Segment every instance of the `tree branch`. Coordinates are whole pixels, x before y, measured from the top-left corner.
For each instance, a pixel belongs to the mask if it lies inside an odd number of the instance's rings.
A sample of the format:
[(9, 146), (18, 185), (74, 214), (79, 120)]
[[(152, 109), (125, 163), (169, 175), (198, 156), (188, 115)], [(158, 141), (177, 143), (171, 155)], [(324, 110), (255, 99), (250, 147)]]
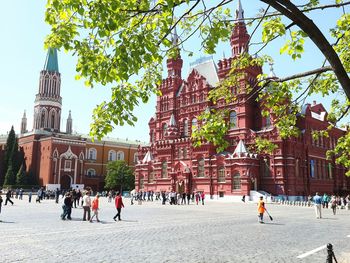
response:
[(350, 80), (344, 67), (336, 52), (320, 30), (314, 23), (312, 20), (311, 20), (290, 1), (276, 0), (260, 0), (270, 5), (297, 24), (310, 38), (320, 50), (324, 55), (329, 62), (332, 67), (334, 72), (346, 95), (349, 100), (350, 98)]
[(270, 82), (279, 82), (279, 83), (296, 79), (309, 76), (311, 75), (323, 73), (328, 71), (332, 71), (334, 69), (330, 66), (325, 66), (327, 67), (323, 67), (313, 70), (304, 72), (297, 74), (292, 75), (284, 78), (274, 78), (276, 77), (269, 78), (264, 79), (267, 80)]
[(339, 122), (349, 111), (350, 109), (350, 105), (348, 105), (346, 109), (345, 109), (340, 117), (336, 120), (335, 124)]
[(304, 72), (297, 74), (292, 75), (284, 78), (271, 77), (263, 79), (257, 82), (252, 89), (256, 88), (259, 84), (260, 83), (265, 81), (265, 83), (252, 93), (250, 94), (246, 100), (246, 101), (251, 99), (252, 98), (258, 93), (266, 87), (269, 83), (276, 82), (280, 83), (282, 82), (289, 81), (295, 79), (306, 77), (311, 75), (318, 74), (329, 71), (333, 71), (332, 67), (328, 66), (327, 67), (323, 67), (309, 71)]

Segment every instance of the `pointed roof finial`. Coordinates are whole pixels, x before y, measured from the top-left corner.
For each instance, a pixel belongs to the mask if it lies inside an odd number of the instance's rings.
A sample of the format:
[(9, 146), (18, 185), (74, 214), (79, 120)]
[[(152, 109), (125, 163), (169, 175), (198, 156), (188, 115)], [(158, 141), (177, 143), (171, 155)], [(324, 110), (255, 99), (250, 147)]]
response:
[(23, 117), (24, 118), (26, 118), (26, 110), (24, 110)]
[(172, 37), (172, 42), (173, 46), (177, 46), (179, 41), (179, 38), (177, 33), (176, 26), (175, 26), (173, 30)]
[(69, 110), (69, 114), (68, 119), (71, 119), (71, 110)]
[(176, 123), (175, 118), (173, 112), (172, 114), (169, 121), (169, 126), (176, 126)]
[(48, 48), (48, 51), (44, 67), (44, 70), (51, 72), (59, 72), (58, 63), (57, 49), (55, 48), (50, 48), (52, 47)]
[(270, 78), (276, 78), (276, 73), (275, 75), (273, 67), (274, 63), (271, 61), (269, 62), (270, 68), (270, 72), (268, 76)]
[(240, 140), (234, 151), (233, 156), (236, 155), (239, 157), (244, 156), (245, 156), (249, 153), (243, 141), (240, 138)]
[(244, 19), (244, 11), (242, 7), (241, 0), (238, 0), (238, 4), (236, 12), (236, 19), (238, 22), (242, 22)]

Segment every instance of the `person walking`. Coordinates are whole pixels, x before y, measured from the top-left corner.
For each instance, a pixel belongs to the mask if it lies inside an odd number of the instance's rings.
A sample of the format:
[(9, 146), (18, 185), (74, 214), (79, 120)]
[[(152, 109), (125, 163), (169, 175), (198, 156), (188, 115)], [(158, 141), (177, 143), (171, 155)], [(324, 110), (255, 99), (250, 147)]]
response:
[(204, 205), (204, 203), (205, 195), (204, 190), (201, 194), (202, 205)]
[(328, 210), (328, 204), (330, 199), (328, 195), (325, 193), (324, 194), (322, 198), (322, 206), (323, 208), (327, 208)]
[(6, 197), (5, 204), (3, 205), (7, 205), (7, 202), (9, 202), (13, 205), (14, 204), (12, 200), (10, 198), (12, 197), (12, 193), (11, 189), (8, 189), (7, 194), (6, 192)]
[(22, 200), (23, 200), (23, 190), (24, 189), (20, 188), (19, 193), (19, 199)]
[(31, 202), (33, 189), (31, 189), (28, 194), (28, 200), (30, 204)]
[(67, 219), (70, 220), (72, 219), (71, 216), (73, 201), (72, 196), (68, 191), (64, 199), (64, 205), (62, 206), (63, 210), (63, 214), (61, 215), (61, 219), (64, 220), (65, 220), (67, 216)]
[(58, 205), (60, 192), (59, 188), (56, 188), (55, 193), (55, 201)]
[(263, 198), (263, 196), (260, 196), (260, 200), (258, 202), (258, 213), (259, 223), (263, 223), (262, 224), (264, 223), (263, 218), (263, 217), (265, 210), (265, 204)]
[(322, 208), (322, 197), (319, 196), (317, 191), (315, 195), (313, 198), (313, 202), (314, 202), (316, 218), (318, 219), (322, 218), (321, 210)]
[(96, 215), (96, 221), (99, 222), (100, 222), (99, 218), (98, 218), (99, 202), (99, 194), (96, 194), (96, 195), (93, 201), (92, 202), (92, 208), (93, 214), (90, 220), (89, 220), (92, 224), (93, 220), (93, 219)]
[(124, 207), (123, 201), (122, 200), (122, 196), (121, 198), (119, 191), (118, 193), (117, 191), (115, 200), (115, 204), (117, 211), (117, 213), (113, 218), (115, 222), (117, 217), (118, 217), (118, 221), (119, 221), (122, 219), (120, 218), (121, 214), (121, 208)]
[(197, 206), (200, 200), (200, 195), (198, 191), (195, 195), (196, 202)]
[(335, 195), (334, 194), (331, 198), (330, 202), (333, 213), (333, 215), (336, 215), (337, 203), (337, 199)]
[(43, 191), (40, 187), (39, 190), (38, 189), (37, 194), (36, 203), (40, 203), (41, 198), (42, 200), (42, 195)]
[(191, 195), (189, 191), (186, 196), (187, 196), (187, 202), (189, 206), (190, 203)]
[(90, 220), (91, 216), (91, 204), (90, 191), (87, 191), (84, 196), (83, 199), (83, 221), (86, 221), (86, 214), (87, 216), (87, 220), (91, 221)]

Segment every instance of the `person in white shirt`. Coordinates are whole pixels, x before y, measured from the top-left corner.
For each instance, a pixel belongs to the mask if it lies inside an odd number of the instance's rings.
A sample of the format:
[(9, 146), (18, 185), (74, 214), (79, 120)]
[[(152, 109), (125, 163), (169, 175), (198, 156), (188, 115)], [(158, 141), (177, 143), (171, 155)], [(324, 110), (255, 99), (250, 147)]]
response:
[(91, 215), (91, 204), (90, 191), (87, 191), (84, 196), (83, 199), (83, 208), (84, 212), (83, 217), (83, 221), (86, 221), (86, 213), (87, 215), (87, 220), (90, 221)]

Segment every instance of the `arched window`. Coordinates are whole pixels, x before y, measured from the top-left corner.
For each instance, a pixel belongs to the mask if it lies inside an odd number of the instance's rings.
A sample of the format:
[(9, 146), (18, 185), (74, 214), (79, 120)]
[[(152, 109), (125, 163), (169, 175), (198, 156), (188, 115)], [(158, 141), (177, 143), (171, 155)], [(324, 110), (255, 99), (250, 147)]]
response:
[(188, 121), (186, 118), (183, 123), (183, 127), (184, 131), (183, 130), (184, 137), (188, 137)]
[(195, 117), (193, 120), (192, 118), (192, 131), (196, 129), (197, 129), (197, 123), (198, 125), (197, 120)]
[(165, 161), (163, 161), (162, 166), (162, 170), (161, 177), (163, 178), (167, 178), (167, 162)]
[(182, 151), (182, 150), (180, 147), (178, 150), (178, 158), (181, 159), (183, 158)]
[(41, 116), (41, 123), (40, 128), (45, 128), (46, 126), (46, 117), (45, 119), (46, 115), (45, 117), (45, 113), (46, 112), (42, 111)]
[(262, 159), (261, 163), (261, 167), (262, 173), (264, 177), (269, 177), (271, 175), (270, 172), (270, 160), (269, 158), (265, 158), (263, 159)]
[(154, 172), (153, 171), (149, 173), (148, 182), (149, 183), (154, 183)]
[(54, 129), (55, 127), (55, 112), (52, 112), (51, 117), (51, 128)]
[(141, 175), (139, 188), (142, 189), (144, 188), (144, 177), (142, 176)]
[(155, 134), (154, 130), (151, 130), (151, 141), (152, 143), (155, 142)]
[(167, 128), (167, 124), (165, 124), (167, 123), (163, 124), (163, 139), (165, 137)]
[(138, 153), (136, 153), (138, 152), (134, 153), (134, 163), (137, 163), (138, 161)]
[(224, 167), (220, 167), (218, 170), (218, 182), (225, 182), (225, 171)]
[(47, 75), (45, 76), (44, 85), (44, 93), (46, 94), (48, 92), (49, 82), (49, 76)]
[(333, 171), (332, 164), (330, 163), (328, 163), (328, 177), (329, 179), (333, 179)]
[(315, 166), (315, 160), (311, 159), (310, 162), (310, 177), (314, 178), (315, 176), (315, 168), (316, 164)]
[(89, 159), (92, 160), (96, 160), (97, 158), (97, 153), (96, 149), (92, 148), (90, 148), (88, 154)]
[(269, 113), (268, 116), (265, 117), (265, 126), (267, 127), (271, 125), (271, 118)]
[(237, 115), (236, 111), (231, 111), (230, 114), (230, 121), (229, 126), (230, 124), (230, 129), (237, 128)]
[(87, 175), (88, 177), (92, 177), (96, 176), (96, 171), (94, 169), (90, 168), (87, 170)]
[(204, 177), (204, 168), (205, 162), (204, 158), (202, 158), (198, 160), (198, 177)]
[(117, 154), (117, 158), (115, 159), (120, 160), (124, 160), (124, 152), (122, 151), (118, 151)]
[(58, 158), (58, 152), (56, 148), (53, 154), (53, 158)]
[(184, 148), (183, 151), (183, 158), (186, 159), (187, 157), (187, 148)]
[(110, 150), (108, 153), (108, 161), (115, 161), (116, 159), (116, 152), (114, 150)]
[(232, 190), (237, 190), (241, 189), (241, 180), (240, 175), (239, 173), (235, 173), (232, 177)]

